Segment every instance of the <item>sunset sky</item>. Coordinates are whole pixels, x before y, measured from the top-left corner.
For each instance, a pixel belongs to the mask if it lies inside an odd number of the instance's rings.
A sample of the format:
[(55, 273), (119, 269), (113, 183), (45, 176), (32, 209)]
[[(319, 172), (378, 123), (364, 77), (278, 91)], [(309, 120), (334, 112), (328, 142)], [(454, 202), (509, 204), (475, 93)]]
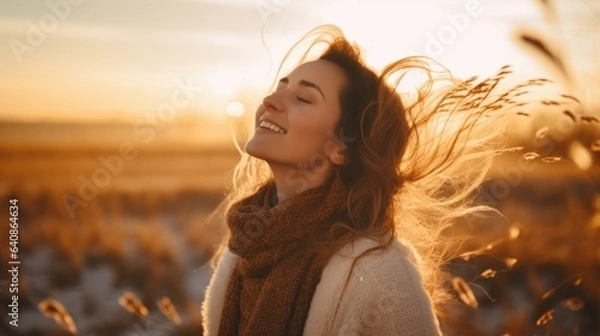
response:
[[(547, 26), (537, 0), (440, 0), (436, 1), (280, 0), (58, 0), (38, 1), (4, 0), (0, 4), (0, 120), (134, 120), (168, 102), (181, 85), (191, 87), (190, 104), (181, 108), (206, 118), (222, 119), (230, 102), (240, 101), (247, 111), (254, 111), (256, 103), (263, 95), (284, 52), (307, 31), (320, 24), (331, 23), (340, 26), (349, 38), (358, 42), (367, 52), (367, 60), (375, 68), (410, 54), (425, 54), (437, 59), (461, 76), (491, 73), (505, 63), (515, 64), (520, 71), (529, 74), (544, 74), (548, 71), (541, 62), (517, 47), (511, 37), (519, 26), (527, 25), (558, 38), (554, 42), (566, 47), (568, 67), (572, 70), (579, 93), (594, 102), (600, 101), (600, 0), (555, 0), (560, 27)], [(262, 28), (266, 47), (261, 42)]]

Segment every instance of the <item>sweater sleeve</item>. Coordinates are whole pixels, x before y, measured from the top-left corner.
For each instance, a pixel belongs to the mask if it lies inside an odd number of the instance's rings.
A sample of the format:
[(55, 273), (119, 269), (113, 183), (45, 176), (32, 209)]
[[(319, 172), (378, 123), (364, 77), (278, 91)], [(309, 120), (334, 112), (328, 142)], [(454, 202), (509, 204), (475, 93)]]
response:
[(342, 296), (335, 325), (336, 335), (385, 335), (418, 336), (441, 335), (434, 312), (430, 298), (424, 289), (420, 273), (408, 257), (407, 250), (397, 246), (393, 246), (385, 251), (377, 251), (359, 258), (351, 274), (346, 288)]

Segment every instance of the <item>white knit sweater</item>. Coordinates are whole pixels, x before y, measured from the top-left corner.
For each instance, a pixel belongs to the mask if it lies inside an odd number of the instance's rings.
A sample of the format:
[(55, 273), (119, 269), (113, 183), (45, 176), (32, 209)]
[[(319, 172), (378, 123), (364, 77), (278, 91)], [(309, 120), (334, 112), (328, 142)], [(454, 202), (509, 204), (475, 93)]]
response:
[[(416, 335), (441, 335), (438, 323), (433, 311), (431, 301), (423, 286), (421, 277), (417, 268), (418, 260), (410, 245), (396, 241), (386, 250), (373, 252), (359, 258), (350, 274), (354, 259), (368, 249), (376, 246), (376, 242), (362, 238), (342, 248), (327, 264), (314, 294), (303, 334), (308, 336), (319, 335)], [(209, 336), (217, 335), (229, 280), (237, 261), (238, 257), (227, 250), (219, 262), (208, 287), (202, 309), (203, 313), (204, 335)], [(349, 280), (345, 289), (346, 281), (350, 275)]]

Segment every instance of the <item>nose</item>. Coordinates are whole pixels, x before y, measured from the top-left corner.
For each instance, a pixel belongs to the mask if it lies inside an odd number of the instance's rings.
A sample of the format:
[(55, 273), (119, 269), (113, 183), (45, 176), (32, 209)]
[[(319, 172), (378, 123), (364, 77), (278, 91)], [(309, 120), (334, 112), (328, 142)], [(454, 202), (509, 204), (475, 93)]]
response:
[(275, 98), (275, 94), (273, 94), (268, 96), (263, 99), (263, 105), (266, 111), (277, 112), (283, 112), (284, 110), (284, 106), (282, 102), (276, 97)]

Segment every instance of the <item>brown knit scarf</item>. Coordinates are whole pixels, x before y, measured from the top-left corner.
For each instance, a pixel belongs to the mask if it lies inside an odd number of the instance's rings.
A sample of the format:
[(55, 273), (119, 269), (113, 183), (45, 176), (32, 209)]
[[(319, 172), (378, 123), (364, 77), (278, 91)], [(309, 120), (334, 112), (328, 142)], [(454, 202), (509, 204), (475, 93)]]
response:
[(218, 335), (222, 336), (243, 335), (259, 336), (264, 335), (302, 335), (313, 295), (320, 279), (324, 264), (315, 262), (317, 253), (307, 247), (319, 232), (325, 232), (324, 227), (332, 224), (332, 217), (343, 203), (346, 196), (346, 189), (340, 175), (335, 173), (333, 178), (326, 184), (300, 193), (273, 207), (276, 194), (274, 182), (263, 186), (254, 194), (233, 205), (228, 213), (227, 218), (231, 234), (229, 250), (240, 257), (239, 262), (233, 272), (227, 292)]

